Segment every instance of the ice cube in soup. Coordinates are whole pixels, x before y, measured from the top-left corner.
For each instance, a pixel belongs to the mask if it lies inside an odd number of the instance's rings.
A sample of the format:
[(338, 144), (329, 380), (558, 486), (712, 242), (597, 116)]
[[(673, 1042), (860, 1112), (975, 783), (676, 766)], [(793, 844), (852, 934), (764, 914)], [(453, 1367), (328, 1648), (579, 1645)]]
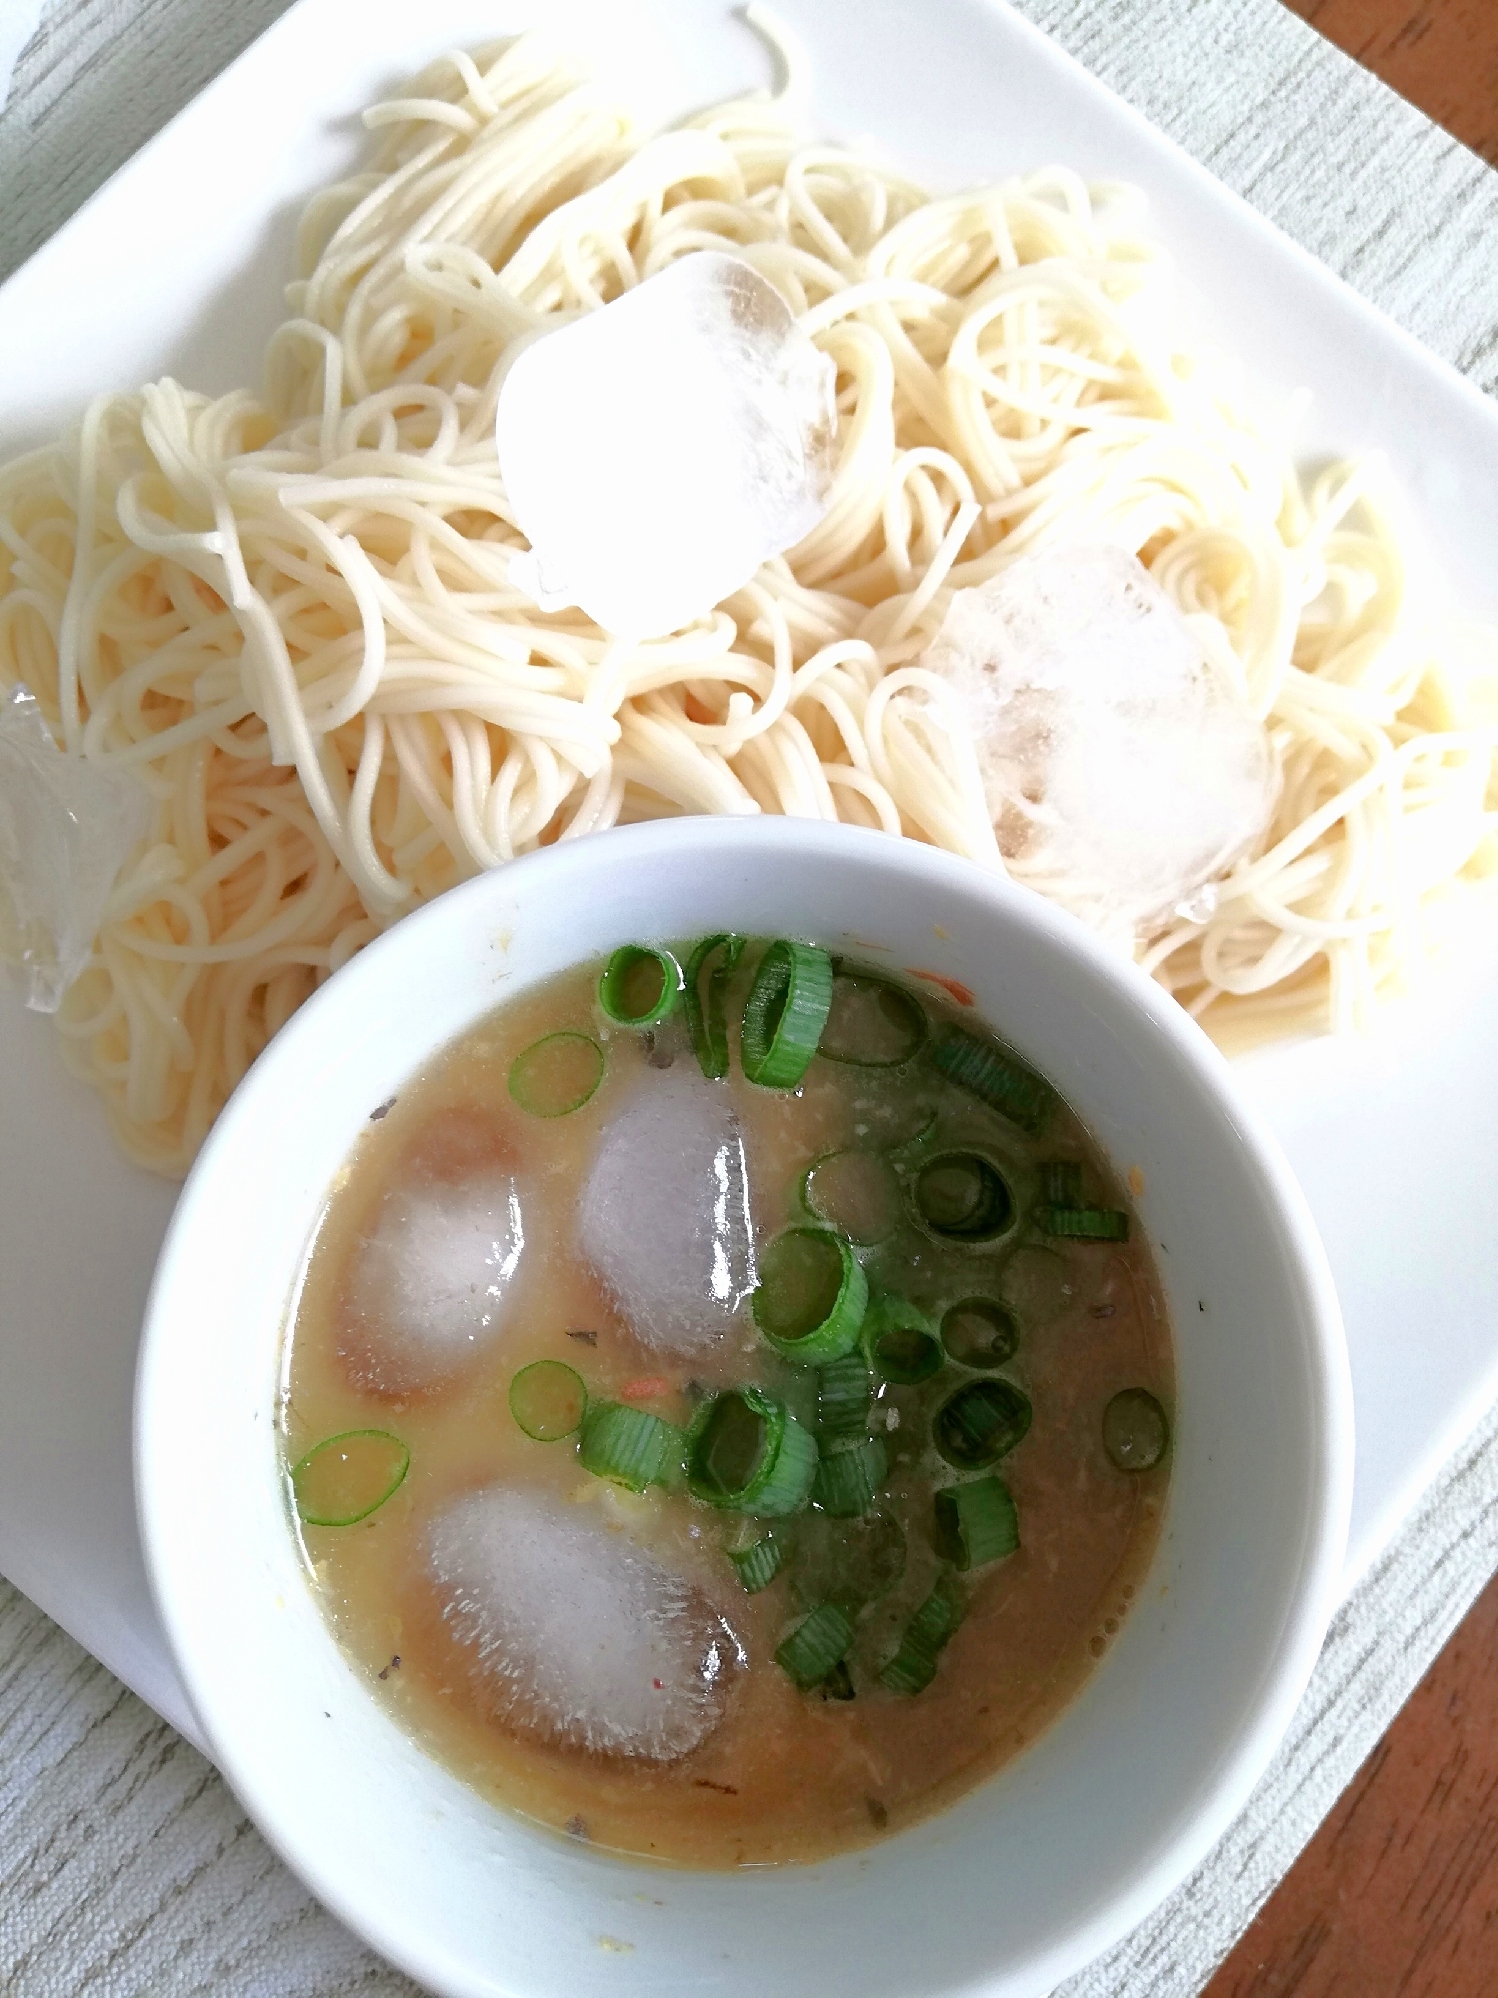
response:
[(372, 1119), (323, 1212), (288, 1340), (281, 1421), (289, 1488), (315, 1592), (344, 1650), (401, 1726), (499, 1804), (598, 1845), (700, 1866), (812, 1860), (901, 1828), (950, 1803), (1022, 1749), (1077, 1692), (1140, 1595), (1160, 1528), (1170, 1452), (1171, 1354), (1159, 1283), (1125, 1190), (1076, 1117), (985, 1021), (935, 987), (843, 962), (807, 945), (718, 939), (628, 948), (516, 998), (443, 1051)]

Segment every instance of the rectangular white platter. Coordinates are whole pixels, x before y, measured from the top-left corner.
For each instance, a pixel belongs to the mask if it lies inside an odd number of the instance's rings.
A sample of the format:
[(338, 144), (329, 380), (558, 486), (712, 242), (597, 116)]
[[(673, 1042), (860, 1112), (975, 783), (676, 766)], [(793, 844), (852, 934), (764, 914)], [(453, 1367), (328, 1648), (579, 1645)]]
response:
[[(357, 157), (357, 111), (443, 49), (497, 37), (540, 19), (643, 115), (665, 119), (767, 79), (765, 52), (724, 0), (302, 0), (121, 171), (0, 292), (0, 459), (53, 436), (98, 389), (127, 389), (164, 372), (209, 392), (257, 382), (264, 340), (280, 316), (294, 217), (305, 196)], [(1439, 554), (1453, 602), (1498, 619), (1498, 409), (1277, 233), (1014, 13), (986, 0), (784, 0), (782, 11), (811, 58), (810, 130), (842, 139), (865, 137), (940, 188), (1057, 162), (1145, 189), (1157, 231), (1178, 257), (1188, 309), (1202, 334), (1242, 355), (1256, 387), (1275, 404), (1303, 385), (1313, 398), (1300, 438), (1306, 456), (1384, 448)], [(1488, 1248), (1492, 1134), (1498, 1130), (1498, 969), (1464, 968), (1366, 1043), (1307, 1043), (1242, 1062), (1241, 1084), (1279, 1132), (1319, 1220), (1342, 1293), (1360, 1430), (1348, 1588), (1382, 1549), (1432, 1475), (1498, 1393), (1498, 1261)], [(120, 1158), (90, 1093), (63, 1070), (49, 1026), (0, 989), (0, 1569), (190, 1737), (198, 1734), (151, 1609), (136, 1532), (130, 1473), (130, 1397), (140, 1311), (175, 1191)]]

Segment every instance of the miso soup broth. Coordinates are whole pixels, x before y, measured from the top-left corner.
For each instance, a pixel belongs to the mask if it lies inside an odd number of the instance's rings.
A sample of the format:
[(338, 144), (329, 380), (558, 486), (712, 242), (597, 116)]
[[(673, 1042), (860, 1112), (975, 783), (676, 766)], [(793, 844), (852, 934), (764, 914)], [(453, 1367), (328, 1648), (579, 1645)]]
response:
[(516, 997), (443, 1051), (372, 1119), (326, 1204), (288, 1335), (281, 1418), (288, 1485), (316, 1594), (345, 1652), (400, 1724), (460, 1776), (505, 1807), (602, 1846), (705, 1867), (812, 1860), (907, 1826), (959, 1797), (1032, 1740), (1075, 1694), (1144, 1590), (1168, 1481), (1171, 1356), (1160, 1286), (1119, 1178), (1068, 1107), (1003, 1047), (1001, 1030), (914, 976), (896, 982), (805, 946), (726, 941), (620, 953)]

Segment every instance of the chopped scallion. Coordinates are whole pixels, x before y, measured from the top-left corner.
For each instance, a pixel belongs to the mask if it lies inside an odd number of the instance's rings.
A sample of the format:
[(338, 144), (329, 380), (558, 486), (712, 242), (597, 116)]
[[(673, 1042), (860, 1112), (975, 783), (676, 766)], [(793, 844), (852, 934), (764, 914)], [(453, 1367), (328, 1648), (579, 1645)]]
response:
[(290, 1473), (299, 1518), (312, 1526), (347, 1526), (360, 1522), (386, 1503), (403, 1482), (410, 1466), (410, 1449), (392, 1433), (378, 1430), (356, 1430), (338, 1434), (317, 1444), (302, 1457)]
[(800, 1083), (816, 1049), (828, 1013), (833, 981), (831, 961), (825, 950), (783, 939), (771, 943), (762, 956), (746, 1003), (741, 1026), (741, 1062), (746, 1079), (765, 1087), (790, 1090)]
[(583, 1413), (578, 1453), (583, 1469), (638, 1492), (653, 1484), (673, 1485), (681, 1477), (685, 1439), (681, 1430), (645, 1410), (610, 1401), (591, 1402)]
[(589, 1035), (573, 1030), (563, 1030), (544, 1036), (517, 1055), (509, 1068), (508, 1087), (513, 1100), (530, 1114), (546, 1118), (568, 1115), (584, 1105), (594, 1094), (604, 1073), (604, 1050)]
[(1082, 1188), (1082, 1165), (1075, 1161), (1054, 1161), (1041, 1164), (1040, 1169), (1043, 1200), (1057, 1206), (1076, 1207), (1081, 1204)]
[(922, 1692), (935, 1676), (939, 1654), (964, 1618), (966, 1606), (955, 1582), (945, 1576), (909, 1620), (896, 1653), (879, 1673), (880, 1680), (890, 1691), (910, 1695)]
[(808, 1170), (803, 1181), (802, 1195), (806, 1209), (814, 1217), (859, 1245), (870, 1246), (886, 1240), (898, 1227), (901, 1216), (899, 1184), (887, 1159), (877, 1151), (850, 1148), (822, 1156)]
[(857, 1344), (867, 1301), (867, 1279), (848, 1242), (826, 1229), (795, 1226), (773, 1239), (761, 1259), (759, 1283), (751, 1299), (754, 1319), (765, 1340), (782, 1356), (800, 1365), (822, 1366), (850, 1351)]
[(835, 1603), (823, 1603), (814, 1608), (777, 1648), (775, 1654), (777, 1662), (798, 1687), (807, 1689), (817, 1686), (842, 1661), (852, 1641), (854, 1623), (847, 1611)]
[(939, 1490), (934, 1496), (936, 1551), (961, 1572), (1013, 1554), (1019, 1546), (1018, 1516), (1011, 1494), (999, 1478), (993, 1475)]
[(865, 1433), (871, 1398), (871, 1381), (868, 1367), (861, 1353), (855, 1350), (817, 1370), (817, 1425), (819, 1433), (825, 1436)]
[(727, 1550), (729, 1559), (745, 1592), (751, 1594), (760, 1592), (774, 1580), (784, 1563), (784, 1551), (779, 1540), (773, 1534), (766, 1534), (745, 1548)]
[(948, 1356), (959, 1364), (979, 1371), (993, 1369), (1006, 1363), (1014, 1354), (1019, 1344), (1019, 1326), (1014, 1312), (993, 1297), (973, 1296), (961, 1300), (947, 1309), (941, 1321), (941, 1337)]
[(902, 987), (872, 974), (846, 971), (839, 967), (834, 978), (827, 1017), (817, 1051), (832, 1061), (867, 1067), (892, 1067), (905, 1063), (917, 1052), (927, 1036), (927, 1016), (918, 1001)]
[[(729, 1051), (726, 1018), (727, 986), (747, 940), (741, 935), (722, 933), (698, 941), (687, 962), (684, 981), (684, 1006), (691, 1045), (705, 1077), (718, 1080), (729, 1072)], [(707, 999), (704, 1007), (701, 991), (702, 978), (712, 957), (721, 951), (721, 961), (707, 972)]]
[(914, 1183), (913, 1198), (918, 1216), (932, 1233), (945, 1240), (968, 1243), (991, 1241), (1006, 1232), (1014, 1220), (1014, 1204), (1008, 1185), (996, 1165), (980, 1153), (965, 1150), (940, 1153), (921, 1166)]
[(521, 1368), (511, 1380), (508, 1399), (512, 1415), (524, 1433), (536, 1441), (560, 1440), (578, 1431), (588, 1399), (584, 1382), (574, 1369), (556, 1360), (544, 1359)]
[(950, 1024), (930, 1043), (930, 1060), (948, 1079), (1001, 1114), (1027, 1134), (1036, 1135), (1047, 1120), (1055, 1099), (1048, 1083), (995, 1044)]
[(945, 1357), (932, 1320), (910, 1301), (886, 1293), (871, 1303), (865, 1315), (863, 1341), (873, 1366), (885, 1380), (898, 1385), (915, 1385), (929, 1378), (941, 1368)]
[(636, 1029), (650, 1029), (660, 1024), (673, 1012), (684, 986), (683, 971), (672, 953), (652, 946), (629, 944), (616, 949), (608, 961), (598, 985), (599, 1005), (613, 1023)]
[(781, 1517), (800, 1509), (808, 1498), (817, 1469), (817, 1441), (782, 1404), (750, 1385), (713, 1396), (694, 1413), (686, 1443), (687, 1481), (692, 1494), (712, 1505), (761, 1517)]
[(939, 1453), (949, 1463), (961, 1470), (985, 1469), (1015, 1447), (1029, 1430), (1033, 1410), (1027, 1395), (1005, 1379), (983, 1379), (966, 1383), (945, 1400), (933, 1420), (933, 1439)]
[(1043, 1232), (1053, 1237), (1080, 1240), (1118, 1242), (1127, 1240), (1129, 1235), (1129, 1216), (1125, 1211), (1091, 1207), (1073, 1207), (1050, 1205), (1036, 1209), (1036, 1219)]
[(844, 1518), (856, 1517), (868, 1512), (888, 1471), (888, 1453), (883, 1438), (871, 1435), (860, 1438), (830, 1438), (820, 1457), (811, 1489), (812, 1503), (830, 1516)]

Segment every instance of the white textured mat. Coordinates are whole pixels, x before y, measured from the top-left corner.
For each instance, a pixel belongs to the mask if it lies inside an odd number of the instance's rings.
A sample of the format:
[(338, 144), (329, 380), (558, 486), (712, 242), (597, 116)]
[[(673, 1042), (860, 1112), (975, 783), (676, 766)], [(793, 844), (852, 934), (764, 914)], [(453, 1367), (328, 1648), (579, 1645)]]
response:
[[(412, 1992), (307, 1898), (245, 1821), (211, 1767), (19, 1595), (0, 1583), (0, 1990), (9, 1998), (188, 1998), (337, 1998)], [(1290, 16), (1275, 0), (1019, 0), (1023, 11), (1272, 220), (1490, 392), (1498, 390), (1498, 176)], [(1289, 1740), (1243, 1818), (1187, 1886), (1110, 1956), (1065, 1986), (1065, 1998), (1187, 1998), (1198, 1990), (1320, 1821), (1498, 1563), (1498, 1418), (1463, 1451), (1337, 1620)], [(277, 0), (57, 0), (23, 54), (0, 130), (0, 276), (19, 263), (114, 169), (282, 9)]]

